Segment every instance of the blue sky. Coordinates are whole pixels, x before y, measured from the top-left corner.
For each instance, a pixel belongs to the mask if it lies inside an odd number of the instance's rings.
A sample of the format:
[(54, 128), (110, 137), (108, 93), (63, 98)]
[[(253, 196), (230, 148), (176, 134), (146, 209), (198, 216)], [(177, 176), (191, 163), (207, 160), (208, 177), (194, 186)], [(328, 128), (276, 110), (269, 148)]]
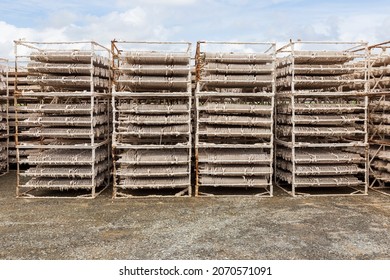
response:
[(244, 0), (139, 0), (84, 1), (68, 0), (49, 1), (35, 0), (29, 1), (1, 0), (0, 5), (1, 16), (0, 21), (0, 57), (12, 57), (12, 40), (22, 38), (39, 41), (68, 40), (95, 40), (107, 46), (111, 39), (136, 40), (166, 40), (195, 42), (199, 40), (274, 41), (280, 44), (291, 39), (314, 40), (363, 40), (372, 43), (390, 40), (390, 3), (384, 0), (374, 1), (348, 0), (344, 1), (272, 0), (260, 0), (256, 1)]

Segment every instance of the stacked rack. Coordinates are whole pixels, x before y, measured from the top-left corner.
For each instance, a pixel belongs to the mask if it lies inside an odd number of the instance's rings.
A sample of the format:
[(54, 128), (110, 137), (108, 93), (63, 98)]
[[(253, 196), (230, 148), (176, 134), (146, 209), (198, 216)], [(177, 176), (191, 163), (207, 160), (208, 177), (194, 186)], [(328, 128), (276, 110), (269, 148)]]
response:
[[(110, 113), (110, 50), (94, 42), (39, 43), (20, 41), (16, 41), (16, 58), (14, 102), (15, 106), (15, 139), (17, 151), (17, 197), (78, 197), (93, 198), (109, 185), (110, 159), (109, 121)], [(19, 69), (28, 69), (27, 76), (21, 75)]]
[[(276, 128), (276, 183), (293, 196), (300, 195), (326, 195), (367, 194), (368, 177), (367, 146), (367, 109), (368, 105), (367, 88), (367, 48), (365, 43), (298, 42), (289, 43), (277, 52), (281, 56), (277, 61)], [(358, 148), (364, 151), (359, 154)]]
[(369, 75), (370, 81), (370, 92), (369, 119), (370, 123), (369, 128), (370, 158), (370, 173), (371, 179), (370, 187), (373, 189), (385, 194), (390, 195), (390, 139), (390, 79), (390, 42), (385, 42), (370, 47), (370, 71)]
[[(8, 152), (9, 156), (8, 158), (10, 167), (10, 169), (16, 169), (16, 157), (15, 134), (15, 117), (14, 100), (15, 78), (16, 74), (13, 62), (13, 67), (9, 67), (8, 77), (9, 97), (9, 105), (8, 109), (9, 115), (9, 148)], [(20, 73), (18, 75), (20, 83), (23, 84), (23, 77), (27, 78), (27, 70), (23, 71), (23, 69), (19, 69)]]
[(114, 55), (114, 88), (112, 101), (113, 109), (113, 128), (114, 191), (113, 198), (148, 196), (176, 196), (191, 195), (191, 74), (190, 63), (191, 43), (157, 42), (138, 42), (112, 41), (112, 51)]
[[(9, 92), (9, 161), (10, 169), (15, 170), (17, 169), (17, 154), (15, 142), (15, 136), (16, 132), (15, 127), (15, 109), (14, 102), (15, 100), (14, 95), (16, 83), (17, 78), (18, 89), (19, 91), (32, 92), (30, 91), (40, 92), (40, 86), (29, 83), (27, 79), (29, 73), (26, 67), (28, 65), (23, 65), (23, 63), (19, 63), (18, 71), (16, 73), (15, 66), (15, 62), (12, 62), (12, 68), (10, 65), (8, 74)], [(33, 104), (39, 102), (35, 97), (23, 96), (18, 96), (18, 102), (22, 104)], [(20, 132), (25, 129), (28, 129), (28, 126), (24, 126), (21, 122), (19, 125), (19, 130)], [(24, 139), (20, 134), (19, 138), (19, 142), (29, 141), (28, 137)], [(28, 150), (24, 150), (20, 153), (27, 154)]]
[(8, 112), (9, 102), (8, 98), (9, 94), (8, 83), (8, 60), (0, 58), (0, 175), (6, 174), (9, 170), (8, 152), (9, 146), (9, 135)]
[(196, 184), (195, 195), (246, 195), (273, 196), (272, 176), (273, 172), (273, 117), (275, 82), (274, 74), (275, 44), (271, 43), (246, 43), (198, 42), (196, 55), (197, 85), (195, 94), (196, 112), (195, 154), (196, 160)]

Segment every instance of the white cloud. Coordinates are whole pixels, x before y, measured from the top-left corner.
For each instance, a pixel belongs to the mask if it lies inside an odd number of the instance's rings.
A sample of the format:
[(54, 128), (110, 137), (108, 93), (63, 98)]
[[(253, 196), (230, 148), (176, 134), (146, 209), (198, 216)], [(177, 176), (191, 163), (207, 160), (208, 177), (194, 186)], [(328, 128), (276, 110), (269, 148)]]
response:
[(131, 7), (135, 5), (141, 5), (146, 7), (151, 5), (156, 6), (186, 6), (194, 4), (201, 1), (197, 0), (136, 0), (132, 1), (124, 0), (115, 0), (115, 5), (120, 8), (126, 8)]
[[(362, 8), (358, 11), (335, 9), (327, 4), (319, 5), (311, 10), (302, 6), (285, 4), (290, 8), (284, 8), (284, 2), (305, 2), (301, 0), (273, 0), (269, 1), (229, 0), (169, 0), (165, 1), (151, 0), (135, 0), (131, 1), (115, 0), (111, 4), (107, 2), (98, 0), (94, 2), (94, 8), (98, 7), (103, 8), (98, 11), (93, 9), (88, 10), (86, 4), (81, 4), (81, 1), (69, 0), (69, 3), (61, 2), (60, 9), (55, 9), (54, 4), (50, 4), (48, 10), (43, 11), (41, 17), (31, 25), (23, 25), (16, 21), (13, 25), (5, 20), (0, 21), (0, 29), (3, 33), (0, 37), (0, 56), (13, 57), (13, 40), (23, 38), (27, 40), (47, 41), (94, 40), (108, 46), (112, 39), (131, 40), (185, 41), (210, 40), (243, 41), (269, 41), (286, 42), (290, 39), (315, 40), (340, 40), (353, 41), (368, 40), (372, 44), (390, 39), (388, 33), (390, 26), (390, 17), (385, 9), (380, 12)], [(31, 16), (31, 23), (35, 17), (27, 10), (34, 7), (31, 3), (23, 10), (17, 7), (15, 2), (5, 1), (9, 6), (9, 13), (15, 12), (15, 19), (20, 12), (25, 16)], [(34, 4), (39, 8), (44, 6), (43, 1), (34, 0)], [(280, 4), (277, 9), (266, 8), (274, 4)], [(0, 10), (4, 4), (0, 3)]]
[(112, 12), (106, 15), (100, 17), (96, 16), (90, 16), (86, 18), (86, 23), (83, 25), (73, 25), (68, 27), (65, 32), (67, 36), (76, 40), (95, 40), (107, 45), (112, 39), (131, 40), (166, 40), (177, 32), (177, 28), (168, 29), (163, 23), (157, 15), (150, 10), (147, 11), (139, 6), (122, 12)]
[(51, 14), (48, 18), (48, 19), (43, 20), (42, 24), (40, 25), (49, 26), (55, 28), (61, 28), (72, 24), (73, 22), (77, 21), (80, 16), (80, 15), (77, 14), (68, 10), (61, 10), (53, 14)]
[(6, 23), (2, 21), (0, 21), (0, 28), (2, 35), (1, 37), (0, 35), (0, 57), (11, 59), (12, 59), (14, 55), (13, 40), (17, 39), (28, 38), (34, 33), (34, 30), (30, 28), (18, 28), (12, 25)]
[[(129, 10), (119, 14), (119, 21), (125, 22), (135, 26), (140, 26), (146, 23), (146, 15), (145, 11), (141, 8), (140, 7), (136, 7), (136, 8)], [(113, 13), (114, 15), (116, 14), (114, 13)]]
[(386, 15), (375, 14), (365, 14), (361, 15), (357, 15), (349, 16), (340, 20), (339, 27), (340, 32), (339, 37), (340, 40), (351, 41), (361, 41), (359, 40), (368, 41), (373, 43), (379, 40), (386, 40), (386, 35), (379, 32), (383, 24), (390, 19), (390, 17)]
[[(17, 39), (24, 39), (28, 41), (80, 41), (85, 41), (94, 40), (108, 47), (112, 39), (133, 40), (167, 40), (181, 29), (177, 27), (167, 28), (152, 11), (146, 12), (142, 7), (134, 7), (134, 8), (118, 12), (112, 12), (102, 16), (85, 15), (83, 23), (79, 24), (74, 24), (70, 22), (61, 22), (57, 25), (47, 25), (54, 27), (34, 28), (22, 28), (0, 21), (0, 30), (2, 30), (2, 36), (0, 36), (0, 57), (13, 58), (13, 41)], [(68, 17), (73, 18), (72, 13)]]

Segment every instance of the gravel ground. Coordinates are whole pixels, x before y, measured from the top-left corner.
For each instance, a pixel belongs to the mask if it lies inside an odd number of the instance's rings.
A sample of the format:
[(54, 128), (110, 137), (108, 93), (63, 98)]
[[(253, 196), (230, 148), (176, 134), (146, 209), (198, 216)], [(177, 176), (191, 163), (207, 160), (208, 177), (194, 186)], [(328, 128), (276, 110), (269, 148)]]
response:
[(71, 199), (15, 199), (15, 171), (0, 178), (0, 259), (390, 259), (390, 197), (370, 191), (369, 196), (292, 198), (277, 189), (275, 198), (197, 198), (131, 199), (111, 200), (111, 190), (107, 190), (94, 200)]

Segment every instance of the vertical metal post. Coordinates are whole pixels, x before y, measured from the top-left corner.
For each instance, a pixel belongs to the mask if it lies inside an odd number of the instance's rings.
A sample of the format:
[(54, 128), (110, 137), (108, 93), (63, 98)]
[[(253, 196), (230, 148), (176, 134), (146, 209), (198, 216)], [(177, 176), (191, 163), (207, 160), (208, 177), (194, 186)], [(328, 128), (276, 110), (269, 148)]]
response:
[(201, 69), (200, 62), (200, 44), (202, 44), (198, 41), (196, 46), (195, 63), (196, 67), (195, 68), (196, 79), (195, 80), (196, 84), (195, 91), (195, 106), (196, 114), (194, 122), (195, 120), (195, 128), (196, 126), (195, 133), (195, 196), (199, 196), (199, 175), (200, 177), (199, 170), (199, 121), (198, 123), (199, 117), (199, 98), (198, 94), (200, 91), (200, 73)]
[(188, 64), (190, 68), (187, 76), (187, 80), (188, 108), (187, 116), (188, 130), (188, 183), (188, 196), (191, 196), (192, 194), (191, 172), (192, 162), (192, 125), (191, 121), (192, 109), (192, 88), (191, 67), (191, 45), (190, 43), (187, 50), (188, 56)]
[(94, 122), (94, 109), (95, 103), (94, 105), (95, 100), (94, 95), (95, 95), (94, 86), (94, 65), (95, 55), (94, 44), (95, 43), (91, 42), (91, 52), (90, 73), (90, 118), (91, 122), (90, 127), (90, 134), (91, 140), (90, 144), (91, 148), (92, 166), (91, 164), (92, 174), (91, 180), (92, 188), (92, 198), (96, 197), (95, 196), (96, 190), (96, 180), (95, 165), (96, 159), (95, 161), (96, 155), (95, 150), (95, 143)]
[(273, 190), (274, 166), (276, 165), (275, 154), (275, 132), (274, 127), (276, 122), (275, 115), (276, 106), (275, 106), (276, 84), (276, 43), (272, 43), (272, 83), (271, 90), (272, 90), (271, 97), (271, 105), (272, 109), (271, 114), (271, 125), (270, 127), (271, 131), (270, 152), (270, 161), (269, 165), (270, 169), (270, 176), (269, 181), (270, 195), (272, 198), (273, 194)]
[(18, 52), (18, 42), (14, 40), (15, 67), (15, 71), (14, 92), (14, 99), (15, 121), (15, 137), (14, 135), (15, 140), (16, 154), (17, 175), (16, 182), (16, 196), (19, 197), (20, 195), (20, 159), (19, 142), (19, 138), (18, 131), (19, 133), (18, 116), (18, 104), (19, 104), (17, 99), (18, 93), (18, 89), (17, 85), (18, 83), (18, 63), (19, 59)]
[(366, 43), (365, 45), (364, 52), (364, 60), (365, 68), (364, 75), (365, 81), (364, 88), (365, 92), (364, 101), (364, 113), (365, 117), (364, 124), (364, 144), (365, 166), (365, 179), (364, 194), (368, 194), (369, 176), (369, 148), (368, 139), (369, 135), (368, 126), (369, 119), (368, 118), (368, 104), (369, 100), (368, 96), (370, 93), (370, 85), (369, 78), (368, 76), (370, 72), (369, 59), (368, 47)]
[(199, 133), (198, 135), (199, 129), (199, 121), (198, 123), (199, 117), (199, 95), (198, 97), (199, 89), (199, 83), (197, 80), (197, 83), (195, 91), (195, 103), (196, 115), (195, 124), (196, 128), (195, 133), (195, 178), (196, 182), (195, 183), (195, 196), (199, 196), (199, 175), (200, 177), (199, 170)]
[(295, 94), (295, 46), (293, 41), (289, 44), (291, 45), (292, 63), (291, 68), (292, 66), (292, 70), (291, 79), (292, 77), (291, 86), (291, 104), (292, 116), (291, 114), (292, 129), (291, 133), (292, 143), (291, 157), (292, 159), (292, 195), (296, 197), (296, 156), (295, 158), (296, 146), (295, 125), (295, 101), (296, 103)]

